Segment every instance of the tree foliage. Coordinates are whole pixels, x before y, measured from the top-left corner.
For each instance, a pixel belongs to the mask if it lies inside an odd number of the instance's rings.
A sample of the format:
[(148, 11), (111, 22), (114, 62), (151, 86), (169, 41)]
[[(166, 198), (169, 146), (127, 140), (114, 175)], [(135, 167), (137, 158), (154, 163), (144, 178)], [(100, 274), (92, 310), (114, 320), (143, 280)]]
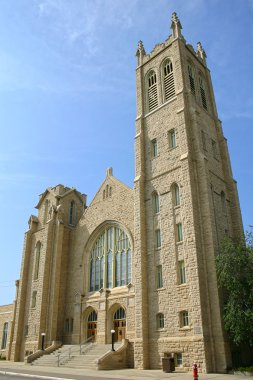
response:
[(245, 237), (235, 240), (228, 238), (224, 240), (220, 250), (220, 252), (216, 259), (218, 282), (219, 287), (222, 288), (224, 297), (224, 311), (223, 315), (225, 328), (228, 334), (234, 343), (238, 345), (244, 343), (253, 346), (253, 238), (251, 233), (248, 233)]

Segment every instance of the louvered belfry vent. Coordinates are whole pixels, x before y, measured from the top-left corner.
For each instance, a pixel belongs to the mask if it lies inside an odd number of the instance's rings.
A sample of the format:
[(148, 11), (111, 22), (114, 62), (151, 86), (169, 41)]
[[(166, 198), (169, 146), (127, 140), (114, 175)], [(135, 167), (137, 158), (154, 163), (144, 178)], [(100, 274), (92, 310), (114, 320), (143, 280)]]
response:
[(202, 78), (199, 78), (200, 88), (200, 92), (202, 105), (205, 110), (207, 110), (207, 102), (205, 90), (204, 85)]
[(167, 61), (164, 66), (164, 88), (165, 102), (174, 96), (175, 96), (175, 85), (173, 71), (173, 66), (171, 61)]
[(151, 72), (148, 78), (148, 108), (149, 112), (155, 109), (158, 105), (158, 101), (157, 86), (157, 81), (156, 74), (155, 72)]
[(193, 95), (194, 93), (194, 96), (196, 92), (195, 91), (195, 84), (193, 71), (191, 66), (188, 65), (189, 83), (190, 81), (190, 89)]

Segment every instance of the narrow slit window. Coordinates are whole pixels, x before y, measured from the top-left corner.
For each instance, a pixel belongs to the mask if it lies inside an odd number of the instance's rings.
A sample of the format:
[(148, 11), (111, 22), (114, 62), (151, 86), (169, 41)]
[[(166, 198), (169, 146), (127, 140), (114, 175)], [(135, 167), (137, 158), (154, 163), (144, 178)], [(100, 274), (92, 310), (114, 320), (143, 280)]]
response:
[(152, 200), (153, 210), (154, 214), (156, 214), (160, 212), (160, 203), (159, 196), (157, 192), (154, 192), (152, 195)]
[(180, 261), (179, 262), (179, 284), (185, 284), (186, 282), (186, 275), (185, 264), (184, 260)]
[(157, 266), (157, 289), (162, 288), (163, 286), (163, 282), (162, 269), (162, 265), (158, 265), (160, 266)]
[(158, 230), (155, 230), (155, 248), (157, 249), (161, 247), (161, 233), (160, 229), (156, 229)]
[(155, 140), (154, 138), (151, 142), (151, 157), (153, 158), (157, 157), (158, 153), (158, 146), (156, 138)]
[(176, 223), (176, 234), (177, 242), (181, 242), (183, 239), (183, 234), (182, 223), (178, 223), (177, 225)]
[(164, 329), (165, 324), (164, 321), (164, 315), (163, 313), (159, 313), (157, 316), (156, 320), (157, 322), (157, 329)]
[(171, 149), (176, 147), (176, 136), (175, 129), (171, 129), (168, 133), (168, 138), (169, 148)]

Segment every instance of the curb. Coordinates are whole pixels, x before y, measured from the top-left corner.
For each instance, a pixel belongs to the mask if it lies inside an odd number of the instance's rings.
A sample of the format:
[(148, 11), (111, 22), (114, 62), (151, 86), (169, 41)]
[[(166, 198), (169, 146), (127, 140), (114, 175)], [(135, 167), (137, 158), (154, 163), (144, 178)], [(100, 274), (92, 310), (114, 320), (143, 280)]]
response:
[(4, 371), (0, 371), (0, 375), (9, 375), (23, 377), (27, 377), (39, 379), (56, 380), (77, 380), (75, 379), (70, 378), (54, 377), (40, 375), (30, 374), (22, 373), (10, 372)]

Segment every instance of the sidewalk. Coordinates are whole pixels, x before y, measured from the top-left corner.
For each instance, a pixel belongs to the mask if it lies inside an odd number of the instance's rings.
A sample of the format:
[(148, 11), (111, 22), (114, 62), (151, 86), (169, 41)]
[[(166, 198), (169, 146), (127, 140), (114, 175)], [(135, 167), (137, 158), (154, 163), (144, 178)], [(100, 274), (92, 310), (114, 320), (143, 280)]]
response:
[[(123, 379), (126, 380), (143, 380), (147, 379), (160, 380), (166, 379), (177, 380), (193, 380), (192, 373), (165, 373), (161, 370), (143, 370), (129, 369), (100, 371), (85, 369), (80, 369), (60, 367), (31, 366), (22, 362), (18, 362), (0, 361), (0, 374), (7, 374), (9, 373), (34, 375), (34, 378), (49, 379), (58, 379), (79, 380), (84, 379), (84, 375), (92, 379), (107, 378), (107, 380)], [(243, 380), (243, 378), (252, 379), (252, 376), (245, 376), (225, 374), (199, 374), (199, 380)]]

